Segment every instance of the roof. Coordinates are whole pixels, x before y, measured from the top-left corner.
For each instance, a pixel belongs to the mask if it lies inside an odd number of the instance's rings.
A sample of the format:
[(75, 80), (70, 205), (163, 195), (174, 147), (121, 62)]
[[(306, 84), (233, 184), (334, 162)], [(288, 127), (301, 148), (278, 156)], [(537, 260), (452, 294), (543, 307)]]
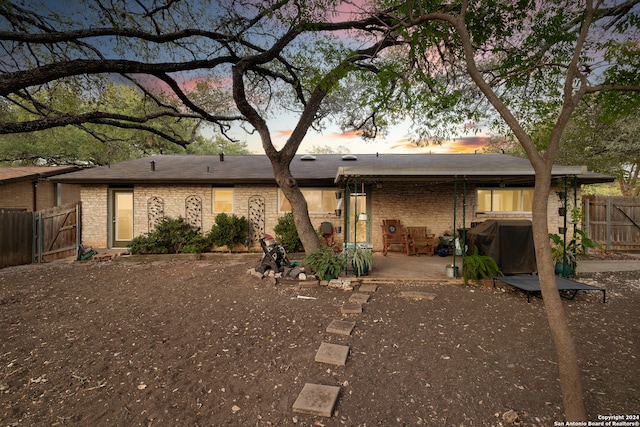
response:
[[(333, 185), (352, 178), (370, 182), (391, 181), (451, 181), (455, 178), (463, 178), (480, 182), (533, 182), (534, 172), (528, 160), (501, 154), (319, 154), (315, 155), (296, 155), (290, 166), (291, 172), (300, 185)], [(267, 155), (158, 155), (85, 170), (56, 177), (54, 181), (70, 183), (95, 184), (204, 184), (219, 185), (242, 184), (275, 184), (274, 173)], [(613, 182), (613, 177), (590, 173), (582, 166), (555, 166), (553, 172), (557, 176), (574, 175), (597, 182)]]
[(79, 167), (73, 166), (25, 166), (23, 167), (0, 167), (0, 184), (4, 184), (12, 182), (16, 182), (49, 177), (70, 172), (77, 171)]

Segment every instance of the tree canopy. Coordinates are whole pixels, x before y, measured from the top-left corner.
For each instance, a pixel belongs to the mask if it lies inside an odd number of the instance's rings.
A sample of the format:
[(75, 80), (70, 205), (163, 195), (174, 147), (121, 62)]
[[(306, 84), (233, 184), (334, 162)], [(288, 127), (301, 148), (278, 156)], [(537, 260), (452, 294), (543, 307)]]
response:
[(578, 107), (562, 138), (562, 143), (558, 155), (558, 162), (570, 165), (587, 165), (591, 170), (615, 176), (622, 195), (627, 196), (640, 196), (640, 184), (638, 180), (640, 172), (640, 108), (632, 110), (626, 115), (615, 114), (612, 118), (606, 111), (607, 107), (600, 102), (590, 103), (585, 102)]
[[(191, 118), (174, 119), (165, 117), (159, 117), (142, 129), (112, 126), (107, 124), (79, 123), (37, 131), (22, 133), (0, 134), (0, 161), (9, 164), (49, 164), (104, 165), (156, 154), (177, 154), (182, 153), (205, 154), (216, 154), (222, 152), (230, 154), (247, 154), (248, 150), (245, 144), (215, 135), (208, 139), (202, 135), (202, 121)], [(57, 110), (77, 115), (92, 112), (94, 101), (88, 102), (83, 94), (75, 93), (72, 88), (59, 84), (51, 90), (38, 92), (37, 101), (8, 104), (3, 110), (5, 117), (12, 117), (19, 121), (37, 120), (38, 116), (35, 112), (39, 109), (44, 97), (50, 97)], [(134, 115), (151, 108), (140, 90), (134, 86), (110, 84), (104, 87), (98, 101), (102, 110)], [(189, 141), (189, 144), (178, 144), (164, 137), (165, 133), (180, 141)]]

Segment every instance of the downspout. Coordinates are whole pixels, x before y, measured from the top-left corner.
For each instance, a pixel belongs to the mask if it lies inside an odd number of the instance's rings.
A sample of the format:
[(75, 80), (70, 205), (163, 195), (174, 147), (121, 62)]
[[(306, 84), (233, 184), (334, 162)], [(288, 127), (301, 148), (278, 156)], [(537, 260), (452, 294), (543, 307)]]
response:
[(37, 212), (37, 193), (38, 181), (39, 180), (35, 179), (32, 184), (33, 184), (33, 190), (32, 194), (33, 198), (32, 205), (33, 203), (33, 212)]

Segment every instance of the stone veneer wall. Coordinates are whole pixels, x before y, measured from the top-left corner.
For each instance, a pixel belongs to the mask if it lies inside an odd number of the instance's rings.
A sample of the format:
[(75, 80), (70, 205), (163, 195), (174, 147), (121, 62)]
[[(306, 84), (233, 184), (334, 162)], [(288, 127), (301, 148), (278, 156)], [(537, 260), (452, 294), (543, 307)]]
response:
[[(439, 184), (383, 183), (380, 188), (373, 187), (371, 192), (372, 242), (374, 250), (382, 250), (382, 230), (381, 226), (384, 219), (399, 219), (404, 226), (426, 226), (437, 236), (441, 236), (447, 231), (453, 231), (453, 218), (454, 188), (453, 184)], [(458, 183), (458, 193), (456, 200), (456, 228), (462, 228), (463, 214), (463, 203), (466, 203), (465, 227), (470, 227), (471, 222), (480, 222), (490, 219), (531, 219), (531, 213), (477, 213), (477, 195), (475, 185), (467, 185), (467, 194), (464, 202), (462, 195), (462, 184)], [(548, 207), (549, 232), (557, 233), (558, 226), (562, 226), (563, 218), (558, 215), (557, 208), (561, 205), (554, 190), (550, 192)], [(580, 193), (577, 200), (580, 201)]]
[(108, 185), (83, 185), (80, 191), (80, 195), (82, 203), (82, 215), (81, 219), (82, 229), (81, 228), (82, 243), (85, 247), (102, 248), (107, 248), (108, 228)]
[[(379, 188), (373, 187), (370, 194), (371, 200), (371, 219), (372, 245), (375, 250), (380, 250), (382, 246), (381, 224), (383, 219), (400, 219), (405, 226), (428, 226), (437, 237), (453, 229), (453, 184), (440, 184), (385, 183)], [(147, 200), (152, 197), (160, 197), (164, 202), (164, 214), (172, 217), (185, 216), (185, 198), (196, 194), (202, 201), (202, 224), (204, 232), (208, 232), (214, 223), (217, 213), (212, 212), (212, 187), (207, 185), (195, 186), (149, 186), (137, 185), (134, 190), (134, 236), (149, 232), (147, 209)], [(82, 210), (82, 240), (84, 245), (99, 248), (106, 248), (108, 235), (108, 185), (84, 185), (81, 190)], [(238, 216), (248, 217), (248, 201), (251, 196), (259, 195), (265, 198), (265, 230), (267, 234), (275, 235), (273, 229), (281, 215), (278, 211), (278, 189), (273, 186), (254, 186), (234, 186), (234, 213)], [(532, 219), (530, 214), (495, 213), (491, 214), (476, 213), (477, 206), (475, 186), (468, 184), (466, 202), (466, 228), (473, 222), (479, 222), (489, 219)], [(549, 219), (549, 231), (557, 234), (557, 227), (562, 226), (563, 218), (558, 216), (557, 209), (560, 204), (557, 196), (553, 190), (549, 197), (548, 211)], [(343, 226), (343, 218), (338, 218), (332, 213), (310, 215), (314, 228), (319, 229), (321, 222), (329, 220), (334, 226)], [(463, 200), (460, 193), (457, 198), (457, 227), (462, 227)], [(343, 242), (343, 234), (336, 234), (335, 238), (336, 242)], [(459, 185), (458, 192), (463, 191)]]
[[(162, 186), (136, 185), (134, 189), (134, 237), (149, 232), (149, 226), (147, 202), (151, 197), (159, 197), (164, 203), (164, 216), (176, 218), (180, 216), (185, 217), (185, 200), (191, 196), (198, 196), (202, 202), (202, 228), (205, 233), (211, 230), (218, 213), (212, 211), (212, 202), (213, 188), (209, 185)], [(81, 193), (83, 214), (82, 219), (82, 245), (98, 248), (106, 248), (108, 244), (108, 185), (84, 185)], [(278, 189), (273, 186), (240, 186), (234, 186), (233, 213), (238, 216), (248, 218), (248, 205), (250, 196), (261, 195), (265, 201), (265, 233), (275, 235), (274, 228), (282, 214), (278, 212)], [(326, 221), (333, 222), (334, 226), (341, 225), (341, 221), (332, 214), (311, 214), (311, 219), (314, 227), (319, 228), (321, 222)], [(341, 240), (340, 235), (336, 235), (336, 241)]]

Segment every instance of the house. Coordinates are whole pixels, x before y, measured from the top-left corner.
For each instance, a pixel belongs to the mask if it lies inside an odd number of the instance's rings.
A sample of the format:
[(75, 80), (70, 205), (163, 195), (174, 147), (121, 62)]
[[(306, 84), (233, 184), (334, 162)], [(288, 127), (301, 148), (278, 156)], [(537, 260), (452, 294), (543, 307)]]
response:
[[(319, 155), (296, 155), (289, 168), (307, 198), (311, 221), (318, 230), (323, 222), (333, 223), (336, 240), (351, 244), (355, 242), (378, 249), (382, 248), (382, 220), (399, 218), (404, 226), (425, 226), (438, 236), (456, 229), (468, 228), (487, 219), (530, 219), (534, 180), (534, 172), (528, 160), (501, 154), (323, 154)], [(270, 162), (265, 155), (221, 155), (160, 155), (71, 173), (54, 178), (57, 183), (79, 184), (82, 204), (82, 244), (98, 248), (125, 247), (133, 237), (151, 231), (163, 217), (183, 217), (206, 232), (214, 225), (216, 215), (223, 212), (248, 218), (251, 243), (254, 247), (265, 233), (271, 234), (280, 217), (290, 209), (288, 202), (276, 185)], [(553, 172), (554, 178), (575, 177), (577, 197), (580, 185), (613, 181), (611, 177), (590, 172), (584, 167), (555, 166)], [(554, 231), (562, 222), (556, 210), (561, 201), (554, 191), (549, 196), (549, 228)]]
[(62, 174), (76, 171), (80, 168), (73, 166), (56, 166), (50, 167), (27, 166), (23, 167), (0, 167), (0, 211), (19, 211), (32, 212), (66, 204), (74, 203), (80, 200), (80, 186), (52, 182), (49, 178)]

